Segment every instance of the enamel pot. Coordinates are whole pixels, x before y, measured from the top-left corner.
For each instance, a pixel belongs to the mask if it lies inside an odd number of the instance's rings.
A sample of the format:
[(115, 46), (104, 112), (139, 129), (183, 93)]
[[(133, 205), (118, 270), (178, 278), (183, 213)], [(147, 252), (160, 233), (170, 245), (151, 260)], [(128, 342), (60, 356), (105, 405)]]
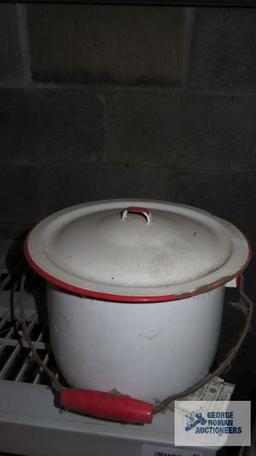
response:
[(147, 200), (108, 200), (79, 205), (62, 210), (44, 219), (30, 232), (25, 245), (26, 258), (34, 270), (48, 281), (47, 298), (51, 344), (58, 365), (67, 382), (73, 387), (107, 391), (115, 390), (148, 401), (160, 400), (168, 395), (184, 390), (207, 374), (214, 358), (218, 342), (223, 308), (225, 285), (236, 285), (236, 280), (247, 265), (250, 254), (247, 240), (235, 226), (208, 213), (192, 207), (173, 203)]

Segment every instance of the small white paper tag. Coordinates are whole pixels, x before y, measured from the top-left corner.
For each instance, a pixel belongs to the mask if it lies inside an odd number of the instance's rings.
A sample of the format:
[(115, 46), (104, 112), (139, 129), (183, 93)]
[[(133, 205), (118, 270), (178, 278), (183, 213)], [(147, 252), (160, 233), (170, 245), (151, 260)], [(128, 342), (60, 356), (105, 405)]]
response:
[(196, 401), (226, 401), (230, 400), (232, 394), (235, 388), (235, 384), (226, 383), (222, 378), (218, 377), (214, 377), (214, 379), (193, 393), (189, 395), (181, 400)]
[[(182, 401), (229, 401), (235, 388), (235, 384), (226, 383), (222, 378), (218, 377), (214, 377), (212, 381), (208, 383), (191, 394), (182, 398)], [(174, 402), (172, 402), (168, 408), (174, 412)]]
[(144, 444), (142, 448), (142, 456), (203, 456), (202, 452), (199, 451), (189, 450), (180, 449), (172, 447), (164, 447), (153, 445)]

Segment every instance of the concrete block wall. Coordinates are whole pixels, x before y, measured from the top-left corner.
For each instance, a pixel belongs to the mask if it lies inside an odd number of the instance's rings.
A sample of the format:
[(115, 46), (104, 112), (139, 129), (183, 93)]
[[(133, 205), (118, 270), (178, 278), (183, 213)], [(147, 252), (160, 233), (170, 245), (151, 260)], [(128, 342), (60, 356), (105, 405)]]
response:
[(256, 58), (256, 9), (119, 6), (65, 5), (58, 4), (8, 5), (1, 4), (0, 9), (0, 39), (5, 45), (0, 48), (0, 190), (0, 237), (14, 237), (51, 212), (76, 203), (98, 199), (124, 197), (154, 198), (193, 204), (234, 222), (244, 230), (251, 239), (255, 239), (255, 218), (256, 194), (255, 189), (256, 147)]

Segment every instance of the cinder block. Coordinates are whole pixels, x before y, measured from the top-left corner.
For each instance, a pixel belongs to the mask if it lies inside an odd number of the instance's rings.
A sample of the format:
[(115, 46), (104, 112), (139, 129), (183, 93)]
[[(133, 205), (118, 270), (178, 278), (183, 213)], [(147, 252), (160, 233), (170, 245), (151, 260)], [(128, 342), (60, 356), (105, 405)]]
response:
[(1, 89), (0, 94), (0, 135), (1, 139), (0, 158), (8, 157), (10, 161), (43, 162), (70, 161), (78, 160), (93, 161), (101, 160), (104, 154), (105, 142), (105, 107), (104, 98), (82, 89), (36, 89), (32, 90), (12, 89), (7, 90)]
[(29, 166), (7, 164), (5, 163), (1, 163), (0, 170), (0, 222), (17, 223), (29, 223), (35, 221), (36, 217), (35, 198), (31, 170)]
[(23, 240), (26, 236), (29, 231), (32, 227), (34, 223), (35, 222), (31, 222), (27, 224), (19, 223), (14, 223), (4, 222), (0, 221), (0, 240), (17, 240), (15, 239)]
[[(176, 201), (198, 207), (227, 220), (236, 225), (251, 239), (255, 239), (255, 234), (256, 216), (255, 209), (256, 205), (255, 176), (255, 172), (231, 172), (223, 170), (222, 172), (205, 173), (201, 172), (183, 173), (176, 174), (174, 177), (175, 183), (175, 193), (174, 197)], [(170, 181), (171, 186), (167, 196), (173, 195), (173, 179), (171, 176)]]
[(17, 5), (13, 4), (0, 4), (0, 44), (1, 42), (0, 51), (0, 81), (7, 81), (23, 79), (24, 73), (24, 65), (21, 45), (19, 33), (19, 27), (18, 23), (19, 19), (17, 13)]
[(138, 6), (82, 5), (39, 4), (28, 6), (28, 16), (32, 65), (32, 72), (35, 79), (43, 81), (99, 82), (108, 83), (141, 84), (180, 84), (182, 70), (186, 9), (182, 8), (167, 7), (163, 8)]
[(100, 166), (86, 165), (80, 166), (75, 164), (72, 166), (61, 165), (51, 166), (41, 166), (37, 168), (35, 178), (37, 184), (38, 216), (40, 218), (62, 208), (72, 205), (96, 200), (112, 198), (140, 198), (165, 199), (168, 183), (169, 170), (161, 169), (133, 167), (109, 166)]
[(190, 73), (188, 79), (188, 84), (193, 87), (228, 90), (228, 89), (249, 90), (255, 90), (256, 86), (256, 60), (255, 56), (256, 40), (255, 26), (256, 20), (256, 10), (253, 8), (197, 8), (196, 12), (191, 49), (191, 56)]
[(168, 166), (172, 169), (221, 169), (225, 168), (243, 170), (254, 168), (256, 164), (255, 145), (255, 131), (256, 99), (252, 97), (206, 96), (199, 94), (175, 94), (164, 90), (160, 92), (121, 92), (114, 95), (112, 100), (110, 112), (110, 144), (109, 161), (133, 164), (163, 166)]

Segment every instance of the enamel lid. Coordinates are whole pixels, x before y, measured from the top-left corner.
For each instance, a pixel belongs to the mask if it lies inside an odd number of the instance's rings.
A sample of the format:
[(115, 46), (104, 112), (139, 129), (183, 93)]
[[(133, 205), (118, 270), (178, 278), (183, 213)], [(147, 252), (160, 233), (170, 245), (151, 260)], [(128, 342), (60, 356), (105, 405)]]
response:
[(143, 302), (173, 300), (201, 293), (229, 282), (245, 268), (249, 260), (249, 249), (247, 240), (235, 226), (204, 211), (185, 205), (147, 200), (108, 200), (74, 206), (60, 211), (48, 217), (35, 226), (28, 236), (25, 246), (25, 254), (32, 268), (49, 281), (72, 292), (101, 299), (130, 302)]

